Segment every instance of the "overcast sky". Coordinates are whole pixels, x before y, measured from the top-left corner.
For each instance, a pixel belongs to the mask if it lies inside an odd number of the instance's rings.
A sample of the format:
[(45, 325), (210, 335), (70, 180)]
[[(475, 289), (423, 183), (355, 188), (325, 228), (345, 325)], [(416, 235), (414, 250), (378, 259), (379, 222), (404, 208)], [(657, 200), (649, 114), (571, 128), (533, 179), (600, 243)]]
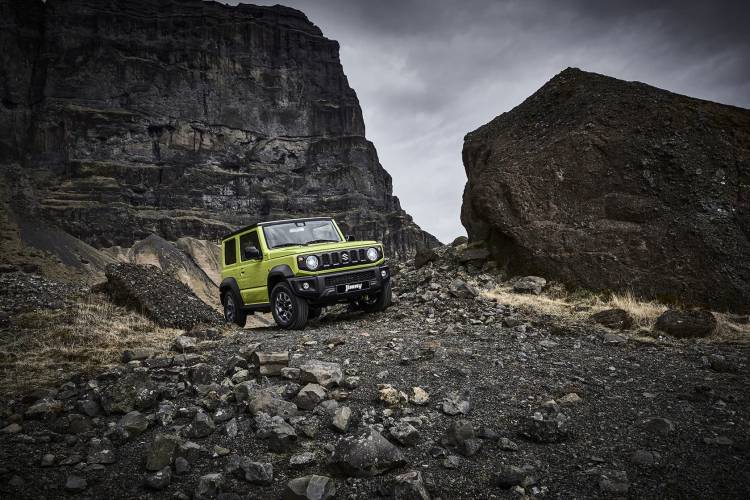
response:
[[(460, 222), (461, 197), (466, 178), (460, 158), (464, 135), (522, 102), (555, 74), (570, 66), (629, 80), (637, 80), (678, 93), (750, 108), (750, 1), (665, 1), (405, 0), (287, 0), (280, 3), (302, 10), (327, 36), (340, 42), (343, 69), (361, 101), (368, 138), (375, 143), (381, 163), (392, 176), (395, 194), (420, 226), (446, 242), (465, 232)], [(271, 5), (280, 1), (257, 1), (244, 3)]]

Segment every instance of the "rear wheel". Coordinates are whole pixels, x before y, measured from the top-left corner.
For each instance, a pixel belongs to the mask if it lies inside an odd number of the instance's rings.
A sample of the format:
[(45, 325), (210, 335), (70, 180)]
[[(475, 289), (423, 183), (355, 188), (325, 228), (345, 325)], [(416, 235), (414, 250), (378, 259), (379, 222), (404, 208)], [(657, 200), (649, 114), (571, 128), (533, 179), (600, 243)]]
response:
[(369, 296), (358, 301), (359, 308), (368, 313), (383, 311), (391, 305), (392, 292), (391, 294), (391, 283), (389, 279), (383, 283), (381, 291), (377, 295)]
[(233, 291), (230, 290), (225, 293), (223, 300), (224, 312), (224, 317), (227, 322), (236, 324), (239, 326), (244, 327), (246, 323), (247, 315), (243, 308), (242, 302), (238, 299)]
[(307, 302), (293, 293), (291, 288), (286, 282), (282, 282), (273, 287), (271, 298), (272, 314), (278, 326), (284, 329), (303, 329), (308, 319), (309, 310), (309, 306)]

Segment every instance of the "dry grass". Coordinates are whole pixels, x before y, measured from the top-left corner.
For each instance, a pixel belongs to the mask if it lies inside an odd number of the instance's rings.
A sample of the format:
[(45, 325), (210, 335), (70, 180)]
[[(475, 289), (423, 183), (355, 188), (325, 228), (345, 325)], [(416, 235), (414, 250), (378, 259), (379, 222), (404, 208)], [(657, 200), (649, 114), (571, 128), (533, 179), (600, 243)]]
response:
[(493, 291), (487, 292), (487, 296), (495, 298), (501, 303), (510, 305), (525, 313), (550, 315), (562, 322), (577, 322), (587, 320), (593, 314), (602, 310), (616, 308), (624, 309), (632, 316), (637, 327), (648, 329), (652, 328), (659, 315), (668, 308), (664, 305), (656, 302), (639, 299), (631, 293), (603, 295), (597, 294), (568, 293), (561, 287), (554, 286), (541, 295), (518, 294), (513, 292), (510, 286), (500, 286)]
[(181, 331), (160, 327), (143, 316), (123, 308), (114, 305), (101, 295), (94, 294), (66, 309), (54, 311), (42, 310), (21, 314), (15, 318), (17, 328), (3, 332), (0, 338), (0, 393), (16, 392), (40, 386), (58, 383), (76, 373), (89, 373), (105, 365), (119, 362), (123, 350), (135, 347), (166, 349)]
[[(591, 315), (602, 310), (616, 308), (625, 310), (633, 317), (636, 329), (653, 331), (656, 320), (668, 307), (658, 302), (641, 299), (631, 293), (615, 294), (600, 294), (576, 292), (570, 294), (561, 286), (553, 284), (541, 296), (513, 293), (511, 285), (503, 285), (484, 294), (488, 297), (496, 298), (500, 303), (510, 305), (523, 313), (550, 316), (562, 324), (578, 323), (588, 321)], [(750, 324), (739, 324), (731, 320), (731, 315), (722, 313), (714, 312), (718, 325), (716, 332), (711, 337), (696, 340), (700, 342), (750, 343)]]

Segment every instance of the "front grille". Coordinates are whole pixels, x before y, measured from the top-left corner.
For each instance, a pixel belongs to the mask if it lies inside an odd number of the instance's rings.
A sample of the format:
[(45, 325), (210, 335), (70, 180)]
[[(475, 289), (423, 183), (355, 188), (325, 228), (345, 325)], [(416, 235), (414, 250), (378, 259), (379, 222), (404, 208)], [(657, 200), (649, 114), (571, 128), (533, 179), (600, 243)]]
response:
[(320, 254), (322, 268), (334, 268), (345, 267), (355, 265), (360, 265), (364, 263), (369, 263), (366, 254), (366, 248), (358, 248), (338, 251), (334, 251)]
[(368, 281), (375, 279), (376, 275), (374, 270), (367, 270), (365, 271), (355, 272), (333, 276), (325, 277), (325, 287)]

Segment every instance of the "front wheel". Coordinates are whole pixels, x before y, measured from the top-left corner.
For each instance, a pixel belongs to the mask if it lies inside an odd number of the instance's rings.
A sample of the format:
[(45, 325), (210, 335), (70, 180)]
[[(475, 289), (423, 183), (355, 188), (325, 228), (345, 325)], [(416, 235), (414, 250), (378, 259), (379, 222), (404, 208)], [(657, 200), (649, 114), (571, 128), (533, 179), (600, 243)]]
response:
[(308, 319), (308, 311), (309, 307), (307, 302), (293, 293), (291, 288), (286, 282), (282, 282), (273, 287), (271, 296), (272, 312), (274, 319), (279, 327), (283, 329), (303, 329)]
[(226, 292), (223, 298), (224, 314), (225, 320), (229, 323), (234, 323), (241, 327), (244, 327), (246, 323), (247, 315), (243, 308), (240, 300), (235, 295), (231, 290)]
[(391, 288), (391, 283), (389, 279), (383, 283), (381, 291), (377, 295), (369, 296), (358, 301), (359, 308), (368, 313), (385, 311), (391, 304), (392, 297)]

